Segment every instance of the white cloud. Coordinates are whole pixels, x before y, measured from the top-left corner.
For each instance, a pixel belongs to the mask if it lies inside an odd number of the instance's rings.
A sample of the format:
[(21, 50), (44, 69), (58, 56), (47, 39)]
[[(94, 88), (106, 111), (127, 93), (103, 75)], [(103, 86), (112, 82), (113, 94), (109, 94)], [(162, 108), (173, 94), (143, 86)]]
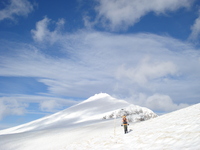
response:
[(25, 109), (28, 105), (25, 103), (21, 103), (16, 100), (16, 99), (9, 97), (3, 97), (1, 98), (0, 99), (0, 120), (4, 117), (10, 115), (23, 115), (26, 111), (26, 109)]
[(40, 21), (39, 20), (36, 24), (36, 29), (31, 30), (32, 35), (34, 40), (38, 42), (43, 42), (47, 41), (51, 43), (52, 44), (58, 40), (59, 40), (61, 32), (60, 32), (62, 28), (65, 23), (64, 19), (59, 19), (58, 22), (55, 23), (56, 25), (55, 29), (51, 31), (48, 27), (51, 23), (51, 20), (49, 18), (45, 17), (44, 18), (44, 19)]
[(15, 18), (15, 16), (26, 16), (31, 12), (33, 11), (33, 6), (29, 1), (25, 0), (10, 0), (9, 3), (9, 5), (5, 6), (5, 8), (1, 10), (0, 11), (0, 21), (5, 19), (9, 19), (14, 20)]
[(151, 60), (150, 62), (150, 58), (144, 58), (138, 65), (131, 68), (127, 68), (124, 66), (119, 67), (118, 74), (117, 74), (119, 79), (122, 78), (128, 78), (135, 83), (137, 83), (142, 86), (146, 84), (149, 80), (160, 79), (164, 78), (170, 75), (172, 76), (176, 76), (177, 68), (176, 70), (176, 65), (172, 62), (167, 61), (167, 62), (158, 61), (158, 62)]
[(48, 25), (50, 21), (51, 20), (45, 17), (44, 19), (36, 23), (36, 30), (33, 30), (31, 31), (33, 35), (34, 40), (41, 42), (42, 41), (46, 38), (47, 38), (48, 35), (50, 31), (47, 29)]
[(198, 40), (200, 36), (200, 9), (199, 12), (199, 16), (195, 21), (192, 27), (191, 28), (191, 33), (189, 37), (189, 40), (195, 41), (199, 41)]
[(49, 101), (44, 101), (40, 103), (40, 109), (43, 111), (52, 112), (56, 112), (56, 110), (58, 110), (64, 107), (57, 102), (58, 101), (52, 100), (47, 100)]
[(128, 27), (133, 25), (138, 22), (141, 18), (143, 16), (150, 12), (154, 12), (158, 15), (167, 13), (168, 11), (172, 11), (172, 12), (177, 10), (180, 8), (189, 8), (190, 6), (193, 2), (193, 0), (150, 0), (152, 1), (146, 0), (108, 0), (110, 1), (104, 0), (97, 0), (99, 3), (99, 5), (96, 10), (97, 10), (98, 14), (97, 20), (101, 20), (101, 21), (103, 25), (108, 27), (113, 30), (124, 29), (128, 28)]
[(147, 98), (147, 99), (144, 103), (143, 105), (147, 106), (146, 107), (151, 109), (155, 111), (163, 111), (168, 112), (176, 110), (189, 106), (190, 105), (182, 103), (178, 105), (173, 102), (171, 98), (167, 95), (166, 95), (155, 94), (151, 96)]

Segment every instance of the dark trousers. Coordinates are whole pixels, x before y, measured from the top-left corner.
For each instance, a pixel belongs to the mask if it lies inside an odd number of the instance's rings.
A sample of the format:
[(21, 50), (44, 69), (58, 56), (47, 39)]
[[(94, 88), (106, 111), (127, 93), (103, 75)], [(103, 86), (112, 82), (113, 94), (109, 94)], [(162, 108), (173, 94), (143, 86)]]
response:
[(125, 134), (128, 133), (128, 125), (124, 125), (124, 130)]

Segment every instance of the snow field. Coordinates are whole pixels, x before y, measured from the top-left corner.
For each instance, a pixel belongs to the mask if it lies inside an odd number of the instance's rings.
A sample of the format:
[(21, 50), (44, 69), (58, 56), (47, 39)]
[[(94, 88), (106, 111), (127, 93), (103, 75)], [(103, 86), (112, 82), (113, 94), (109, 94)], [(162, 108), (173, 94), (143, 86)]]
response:
[(152, 150), (180, 150), (178, 149), (185, 150), (199, 150), (200, 148), (200, 104), (198, 104), (188, 108), (164, 115), (160, 117), (143, 122), (129, 125), (129, 127), (132, 131), (127, 134), (123, 134), (123, 128), (116, 126), (116, 134), (112, 131), (108, 131), (103, 135), (94, 135), (94, 137), (86, 139), (80, 142), (74, 142), (68, 147), (61, 150), (71, 149), (78, 150), (85, 149), (98, 150), (102, 149), (109, 150), (123, 150), (127, 149), (134, 150), (147, 150), (145, 149)]
[[(136, 123), (129, 123), (128, 128), (130, 132), (128, 134), (124, 134), (123, 127), (121, 127), (121, 118), (117, 119), (101, 119), (105, 115), (111, 116), (110, 115), (122, 106), (130, 105), (123, 101), (118, 101), (105, 94), (99, 94), (81, 103), (70, 108), (52, 115), (23, 125), (0, 131), (0, 150), (128, 150), (195, 150), (200, 150), (200, 103), (156, 118)], [(143, 112), (149, 112), (146, 116), (153, 113), (144, 108), (143, 107)], [(103, 100), (103, 105), (99, 106)]]

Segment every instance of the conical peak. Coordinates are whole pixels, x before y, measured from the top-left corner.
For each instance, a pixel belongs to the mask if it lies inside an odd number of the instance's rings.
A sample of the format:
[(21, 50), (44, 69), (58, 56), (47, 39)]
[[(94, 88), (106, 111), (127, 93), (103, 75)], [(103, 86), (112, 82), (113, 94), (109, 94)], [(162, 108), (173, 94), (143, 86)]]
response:
[(96, 95), (92, 96), (86, 100), (78, 104), (79, 105), (87, 103), (94, 103), (98, 104), (102, 103), (101, 104), (105, 103), (105, 105), (112, 103), (113, 104), (119, 103), (123, 104), (121, 103), (126, 104), (130, 104), (124, 100), (120, 100), (113, 97), (106, 93), (100, 93), (98, 94), (94, 94)]
[(94, 94), (96, 95), (92, 96), (86, 100), (85, 101), (85, 102), (88, 101), (86, 102), (93, 101), (100, 99), (107, 98), (109, 98), (107, 97), (112, 98), (109, 94), (105, 93), (101, 93), (97, 94)]

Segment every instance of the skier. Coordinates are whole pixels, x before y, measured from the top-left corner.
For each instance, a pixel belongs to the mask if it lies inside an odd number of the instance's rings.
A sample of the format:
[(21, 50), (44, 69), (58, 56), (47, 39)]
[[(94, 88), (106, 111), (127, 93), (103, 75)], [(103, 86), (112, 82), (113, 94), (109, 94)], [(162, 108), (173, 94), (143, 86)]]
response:
[(124, 130), (125, 134), (128, 133), (128, 124), (129, 126), (128, 121), (126, 117), (127, 116), (123, 116), (122, 121), (122, 125), (120, 126), (124, 126)]

